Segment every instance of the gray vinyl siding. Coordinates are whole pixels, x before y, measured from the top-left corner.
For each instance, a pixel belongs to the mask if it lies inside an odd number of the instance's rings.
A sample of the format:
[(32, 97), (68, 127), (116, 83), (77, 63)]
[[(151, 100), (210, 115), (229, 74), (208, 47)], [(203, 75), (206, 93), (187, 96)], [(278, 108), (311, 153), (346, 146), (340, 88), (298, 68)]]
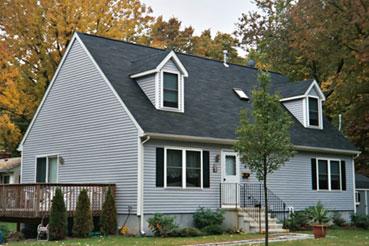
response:
[[(145, 144), (144, 151), (144, 213), (151, 214), (156, 212), (169, 213), (193, 213), (199, 206), (215, 209), (220, 207), (220, 201), (221, 161), (215, 163), (216, 155), (221, 155), (221, 150), (232, 150), (232, 146), (227, 146), (192, 143), (168, 142), (151, 140)], [(350, 157), (330, 155), (317, 155), (313, 153), (303, 152), (299, 152), (279, 170), (270, 176), (268, 182), (269, 188), (287, 204), (287, 206), (292, 206), (296, 210), (300, 210), (315, 204), (320, 200), (328, 209), (337, 210), (354, 210), (353, 206), (352, 161)], [(210, 188), (198, 189), (166, 188), (160, 187), (156, 187), (156, 148), (164, 146), (198, 148), (210, 151)], [(324, 157), (343, 159), (346, 161), (346, 178), (347, 190), (342, 192), (332, 191), (316, 191), (312, 190), (311, 177), (311, 158)], [(245, 180), (240, 177), (240, 183), (259, 183), (253, 174), (249, 179)], [(240, 173), (245, 172), (245, 165), (240, 163)], [(214, 172), (214, 167), (217, 172)]]
[(317, 92), (315, 87), (313, 87), (309, 92), (308, 94), (312, 96), (320, 97), (319, 96)]
[(58, 154), (64, 159), (64, 164), (59, 166), (58, 183), (115, 183), (117, 187), (117, 196), (116, 201), (118, 213), (126, 213), (129, 205), (133, 207), (133, 214), (136, 210), (137, 196), (138, 130), (108, 85), (103, 79), (93, 63), (83, 49), (79, 42), (75, 41), (45, 101), (23, 146), (22, 183), (35, 183), (35, 155)]
[[(325, 207), (331, 210), (354, 210), (352, 159), (346, 156), (320, 154), (305, 152), (298, 152), (295, 156), (290, 159), (287, 163), (269, 177), (268, 182), (268, 187), (289, 206), (293, 207), (296, 210), (301, 210), (309, 206), (315, 205), (319, 200), (323, 203)], [(346, 176), (346, 191), (317, 191), (312, 189), (311, 166), (311, 158), (325, 158), (345, 160)], [(253, 174), (248, 181), (240, 180), (243, 182), (258, 182)], [(241, 165), (241, 172), (243, 172), (243, 165)]]
[(304, 125), (304, 113), (303, 106), (304, 100), (302, 99), (296, 99), (298, 100), (294, 100), (283, 102), (284, 106), (288, 109), (299, 122)]
[(163, 69), (177, 72), (178, 71), (179, 71), (176, 65), (171, 58), (163, 67)]
[[(216, 145), (209, 145), (194, 143), (188, 143), (168, 142), (151, 140), (144, 145), (144, 210), (145, 214), (151, 214), (156, 212), (169, 213), (193, 213), (197, 208), (202, 207), (219, 208), (219, 182), (221, 177), (220, 162), (215, 164), (214, 160), (216, 155), (221, 153), (222, 146)], [(210, 166), (213, 170), (213, 165), (217, 165), (217, 172), (210, 171), (210, 188), (199, 189), (193, 188), (184, 189), (180, 188), (170, 188), (156, 187), (156, 147), (171, 146), (193, 148), (200, 148), (210, 152)]]
[(140, 87), (143, 91), (154, 106), (155, 106), (155, 102), (156, 92), (155, 88), (156, 86), (155, 79), (155, 75), (149, 75), (147, 76), (142, 78), (138, 78), (137, 81)]

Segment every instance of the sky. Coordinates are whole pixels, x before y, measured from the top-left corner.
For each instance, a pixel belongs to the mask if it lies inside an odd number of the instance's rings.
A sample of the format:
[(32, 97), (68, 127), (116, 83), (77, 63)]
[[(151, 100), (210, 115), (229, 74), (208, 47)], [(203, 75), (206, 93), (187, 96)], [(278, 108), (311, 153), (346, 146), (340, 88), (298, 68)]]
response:
[(256, 10), (256, 7), (252, 0), (174, 0), (140, 0), (144, 3), (151, 7), (152, 7), (154, 16), (163, 15), (166, 20), (173, 16), (178, 18), (182, 23), (182, 25), (187, 26), (191, 25), (195, 30), (195, 34), (199, 34), (204, 30), (210, 28), (213, 35), (218, 31), (229, 33), (232, 33), (235, 29), (235, 24), (242, 13), (246, 13), (253, 10)]

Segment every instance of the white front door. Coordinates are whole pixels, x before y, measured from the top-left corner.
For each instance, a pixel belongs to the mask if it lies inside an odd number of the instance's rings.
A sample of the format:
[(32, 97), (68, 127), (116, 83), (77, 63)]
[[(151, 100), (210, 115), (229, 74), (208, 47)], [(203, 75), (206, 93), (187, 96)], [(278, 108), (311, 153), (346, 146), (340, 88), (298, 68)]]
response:
[(222, 202), (221, 200), (222, 207), (238, 207), (240, 199), (240, 189), (239, 185), (240, 181), (240, 175), (239, 158), (237, 152), (223, 151), (222, 154), (222, 175), (221, 192), (221, 196)]

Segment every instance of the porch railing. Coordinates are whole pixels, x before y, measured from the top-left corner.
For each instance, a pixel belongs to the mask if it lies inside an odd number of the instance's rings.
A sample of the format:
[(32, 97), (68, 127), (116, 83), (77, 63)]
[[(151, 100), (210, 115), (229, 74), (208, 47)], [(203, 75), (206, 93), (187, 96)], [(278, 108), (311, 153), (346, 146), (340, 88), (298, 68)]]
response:
[(79, 194), (83, 189), (87, 190), (90, 201), (92, 213), (97, 216), (102, 210), (102, 205), (105, 200), (105, 197), (109, 187), (113, 189), (113, 194), (115, 194), (115, 184), (73, 184), (69, 183), (63, 184), (57, 183), (59, 184), (9, 184), (0, 186), (0, 217), (13, 218), (36, 218), (46, 216), (48, 215), (51, 208), (52, 201), (56, 189), (60, 188), (63, 193), (65, 205), (69, 216), (73, 216), (76, 206)]
[[(221, 207), (225, 207), (246, 208), (246, 212), (260, 225), (264, 218), (264, 214), (265, 208), (263, 184), (261, 183), (220, 183), (220, 197)], [(268, 212), (272, 218), (276, 218), (284, 223), (287, 217), (288, 213), (285, 202), (279, 197), (275, 194), (268, 188)]]

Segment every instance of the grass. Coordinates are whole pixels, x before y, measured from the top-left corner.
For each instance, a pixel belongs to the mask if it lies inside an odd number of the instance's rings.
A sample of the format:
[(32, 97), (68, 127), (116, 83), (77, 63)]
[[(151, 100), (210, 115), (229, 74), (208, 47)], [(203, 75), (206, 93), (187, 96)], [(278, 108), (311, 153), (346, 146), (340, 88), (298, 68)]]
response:
[[(204, 243), (228, 241), (261, 238), (264, 236), (257, 234), (228, 234), (224, 235), (212, 236), (181, 238), (160, 238), (138, 237), (128, 237), (114, 236), (102, 238), (76, 239), (72, 239), (59, 242), (37, 242), (33, 240), (15, 243), (10, 243), (10, 246), (14, 245), (43, 246), (56, 246), (60, 245), (77, 246), (92, 246), (96, 245), (101, 246), (110, 245), (114, 246), (121, 245), (125, 245), (129, 246), (134, 245), (166, 246), (189, 245), (193, 244)], [(322, 245), (327, 246), (345, 245), (349, 246), (362, 245), (369, 245), (369, 230), (355, 229), (350, 229), (332, 229), (328, 231), (328, 235), (325, 239), (309, 240), (274, 243), (272, 245), (308, 246), (318, 246)], [(310, 231), (305, 233), (311, 233)]]

